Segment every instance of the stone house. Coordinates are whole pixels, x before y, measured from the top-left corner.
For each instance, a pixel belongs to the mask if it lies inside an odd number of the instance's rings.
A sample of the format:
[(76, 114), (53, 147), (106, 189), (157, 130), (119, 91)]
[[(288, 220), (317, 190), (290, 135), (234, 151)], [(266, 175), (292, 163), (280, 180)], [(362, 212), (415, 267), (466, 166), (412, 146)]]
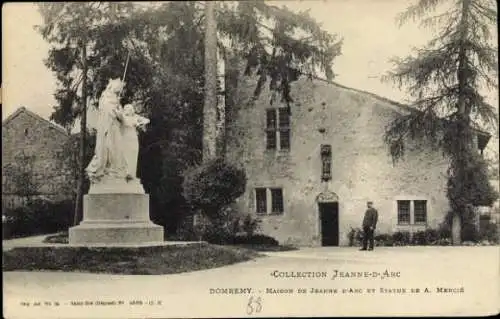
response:
[[(446, 191), (448, 162), (441, 152), (430, 149), (417, 149), (416, 145), (408, 144), (404, 160), (394, 163), (383, 138), (386, 125), (397, 116), (409, 111), (409, 107), (373, 94), (321, 80), (300, 79), (292, 84), (291, 96), (295, 99), (289, 113), (278, 96), (271, 105), (272, 97), (267, 84), (258, 99), (252, 100), (252, 94), (256, 84), (256, 79), (247, 78), (239, 81), (237, 87), (226, 89), (234, 98), (227, 101), (226, 112), (231, 114), (226, 125), (226, 145), (225, 156), (229, 161), (243, 166), (246, 171), (248, 180), (245, 194), (238, 199), (237, 206), (241, 212), (251, 214), (261, 219), (261, 231), (283, 243), (304, 246), (348, 246), (348, 234), (352, 228), (360, 227), (367, 201), (372, 200), (379, 213), (377, 233), (390, 233), (396, 231), (415, 231), (438, 227), (449, 209)], [(488, 134), (480, 133), (476, 135), (478, 150), (483, 150), (489, 139)]]
[(72, 198), (75, 184), (74, 172), (68, 159), (68, 155), (64, 147), (70, 136), (66, 130), (34, 113), (22, 106), (2, 122), (2, 208), (23, 205), (28, 198), (44, 198), (54, 201), (59, 201)]

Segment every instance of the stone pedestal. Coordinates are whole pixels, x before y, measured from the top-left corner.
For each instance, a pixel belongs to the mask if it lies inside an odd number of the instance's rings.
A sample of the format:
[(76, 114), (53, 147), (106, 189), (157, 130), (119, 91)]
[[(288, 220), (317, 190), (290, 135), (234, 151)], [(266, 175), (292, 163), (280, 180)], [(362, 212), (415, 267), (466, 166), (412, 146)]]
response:
[(163, 242), (164, 236), (164, 232), (163, 227), (154, 224), (150, 221), (149, 210), (149, 195), (141, 193), (142, 187), (139, 182), (140, 189), (132, 182), (126, 190), (131, 192), (124, 193), (124, 188), (109, 187), (106, 185), (101, 185), (90, 189), (89, 194), (84, 196), (83, 203), (83, 220), (78, 226), (69, 228), (69, 244), (77, 245), (86, 244), (137, 244), (156, 243)]

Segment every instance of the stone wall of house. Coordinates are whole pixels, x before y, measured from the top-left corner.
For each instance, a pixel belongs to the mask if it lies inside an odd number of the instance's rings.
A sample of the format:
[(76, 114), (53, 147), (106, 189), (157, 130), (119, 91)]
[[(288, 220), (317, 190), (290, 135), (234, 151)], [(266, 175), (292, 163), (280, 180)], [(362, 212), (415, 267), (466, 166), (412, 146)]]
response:
[(74, 173), (68, 159), (69, 154), (65, 151), (64, 144), (69, 140), (69, 135), (62, 132), (43, 119), (39, 119), (25, 112), (21, 112), (15, 117), (2, 126), (2, 200), (6, 206), (16, 206), (24, 201), (16, 196), (22, 191), (18, 176), (24, 175), (24, 185), (31, 184), (29, 188), (37, 197), (42, 196), (56, 201), (71, 198), (75, 186)]
[[(437, 227), (449, 208), (446, 196), (446, 172), (447, 162), (439, 152), (429, 149), (421, 150), (410, 144), (403, 160), (394, 164), (383, 139), (384, 128), (401, 110), (395, 104), (367, 93), (357, 91), (319, 80), (302, 79), (292, 84), (292, 96), (294, 100), (291, 109), (291, 148), (289, 152), (266, 150), (266, 108), (282, 106), (278, 99), (271, 106), (268, 85), (254, 103), (249, 102), (256, 84), (255, 79), (241, 77), (237, 86), (228, 89), (233, 98), (228, 100), (232, 121), (227, 123), (227, 159), (245, 167), (248, 179), (246, 193), (238, 200), (241, 212), (255, 214), (255, 187), (283, 187), (284, 205), (284, 214), (262, 217), (262, 231), (283, 243), (316, 246), (321, 244), (320, 221), (316, 199), (319, 194), (326, 191), (334, 192), (339, 198), (339, 235), (340, 245), (347, 245), (350, 227), (360, 227), (367, 201), (372, 200), (379, 213), (378, 233), (406, 230), (414, 231), (429, 227)], [(410, 200), (427, 199), (428, 225), (399, 226), (397, 222), (397, 199)], [(330, 144), (332, 148), (332, 180), (322, 183), (321, 176), (322, 164), (320, 150), (321, 144)]]

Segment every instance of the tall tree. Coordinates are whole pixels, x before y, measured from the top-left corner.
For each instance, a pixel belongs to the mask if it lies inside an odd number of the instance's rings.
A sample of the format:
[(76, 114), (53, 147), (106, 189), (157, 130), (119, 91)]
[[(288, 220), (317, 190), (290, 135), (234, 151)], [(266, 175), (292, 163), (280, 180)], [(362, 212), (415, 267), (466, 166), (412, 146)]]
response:
[[(40, 30), (43, 36), (51, 42), (61, 44), (65, 44), (63, 49), (52, 49), (51, 54), (54, 61), (64, 61), (63, 65), (59, 64), (53, 66), (63, 68), (62, 73), (71, 72), (73, 64), (81, 63), (81, 76), (76, 85), (72, 86), (72, 81), (67, 78), (60, 78), (63, 88), (58, 90), (56, 97), (60, 102), (60, 111), (53, 114), (52, 119), (61, 120), (57, 117), (63, 116), (63, 120), (70, 120), (66, 124), (68, 128), (72, 120), (68, 116), (67, 112), (60, 112), (65, 108), (73, 109), (72, 105), (75, 101), (77, 96), (76, 89), (81, 83), (81, 96), (79, 100), (80, 130), (80, 141), (79, 172), (74, 213), (74, 225), (77, 225), (82, 214), (82, 205), (85, 179), (84, 162), (86, 142), (87, 88), (87, 47), (89, 40), (89, 28), (91, 23), (90, 16), (93, 10), (92, 4), (81, 5), (77, 6), (69, 4), (42, 4), (39, 7), (44, 19), (44, 25)], [(76, 19), (69, 24), (62, 21), (66, 18), (67, 10), (76, 9), (78, 19)], [(68, 86), (73, 88), (68, 90)]]
[[(497, 55), (497, 50), (491, 45), (491, 33), (496, 24), (497, 16), (495, 4), (493, 0), (420, 0), (398, 16), (400, 24), (421, 18), (422, 25), (437, 28), (439, 33), (421, 49), (416, 49), (416, 54), (403, 59), (395, 59), (396, 68), (385, 77), (406, 88), (413, 99), (414, 112), (396, 119), (387, 129), (385, 139), (395, 160), (404, 156), (405, 142), (409, 139), (420, 139), (433, 146), (440, 147), (450, 159), (447, 196), (452, 210), (452, 228), (454, 245), (460, 243), (461, 226), (468, 214), (469, 207), (482, 199), (471, 197), (471, 189), (477, 181), (485, 179), (482, 169), (477, 169), (477, 165), (483, 165), (472, 140), (479, 126), (496, 129), (498, 120), (495, 108), (489, 104), (481, 92), (481, 88), (496, 89)], [(430, 14), (441, 9), (443, 13), (436, 15)]]
[(290, 84), (302, 75), (310, 76), (321, 75), (330, 80), (334, 78), (333, 65), (334, 59), (341, 53), (342, 41), (337, 36), (322, 29), (321, 25), (310, 16), (308, 11), (294, 12), (290, 10), (285, 6), (279, 7), (269, 4), (262, 0), (253, 1), (223, 2), (217, 13), (218, 29), (222, 37), (226, 38), (232, 53), (246, 61), (245, 75), (250, 75), (255, 71), (258, 77), (258, 82), (254, 92), (255, 97), (259, 95), (265, 83), (269, 83), (270, 90), (280, 95), (282, 101), (289, 106), (293, 99), (290, 90)]
[(215, 10), (216, 2), (211, 1), (205, 3), (205, 69), (205, 97), (203, 113), (203, 160), (207, 161), (215, 158), (216, 154), (216, 134), (217, 112), (217, 51), (218, 47), (217, 30), (217, 22), (215, 18)]
[[(152, 119), (147, 133), (141, 136), (139, 170), (145, 187), (152, 199), (152, 217), (158, 216), (166, 225), (165, 214), (179, 214), (183, 210), (184, 200), (182, 196), (182, 171), (188, 166), (201, 162), (203, 141), (203, 114), (205, 78), (205, 37), (207, 33), (205, 12), (207, 2), (185, 1), (142, 5), (131, 3), (105, 3), (85, 4), (93, 11), (87, 16), (77, 9), (84, 4), (70, 3), (62, 13), (63, 19), (54, 24), (50, 22), (62, 6), (54, 3), (40, 5), (46, 20), (41, 29), (43, 35), (52, 45), (46, 65), (56, 73), (60, 88), (56, 93), (57, 102), (52, 117), (58, 123), (71, 127), (80, 115), (80, 109), (76, 107), (81, 96), (76, 89), (82, 68), (79, 58), (81, 53), (74, 43), (67, 44), (69, 29), (76, 37), (78, 33), (71, 30), (85, 17), (90, 39), (88, 46), (88, 94), (92, 103), (97, 100), (109, 78), (121, 77), (128, 52), (131, 53), (123, 99), (124, 103), (140, 99), (145, 115)], [(341, 41), (324, 31), (306, 12), (295, 13), (285, 8), (274, 7), (262, 1), (243, 1), (239, 2), (218, 2), (214, 9), (216, 31), (219, 35), (217, 46), (222, 53), (227, 50), (246, 62), (247, 74), (256, 69), (260, 79), (255, 91), (256, 96), (266, 82), (273, 90), (280, 93), (287, 102), (291, 101), (289, 85), (302, 74), (314, 74), (321, 72), (332, 78), (332, 64), (334, 57), (340, 54)], [(170, 224), (175, 226), (175, 216), (169, 216)], [(49, 27), (49, 23), (58, 27)]]

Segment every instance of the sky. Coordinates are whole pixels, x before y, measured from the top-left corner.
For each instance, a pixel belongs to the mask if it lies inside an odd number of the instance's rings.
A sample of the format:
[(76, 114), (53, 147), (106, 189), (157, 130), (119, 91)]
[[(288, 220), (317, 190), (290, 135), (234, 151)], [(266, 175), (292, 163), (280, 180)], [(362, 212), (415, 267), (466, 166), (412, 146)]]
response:
[[(426, 33), (411, 25), (397, 30), (395, 23), (395, 15), (406, 7), (408, 0), (332, 0), (326, 1), (312, 0), (310, 1), (273, 1), (278, 5), (284, 4), (292, 10), (311, 9), (310, 13), (327, 31), (337, 34), (344, 39), (342, 53), (334, 62), (334, 71), (337, 75), (336, 81), (344, 85), (369, 91), (393, 99), (404, 102), (404, 93), (388, 84), (381, 83), (378, 77), (391, 68), (388, 59), (395, 55), (404, 55), (410, 52), (411, 47), (423, 44), (427, 39)], [(55, 89), (55, 78), (43, 64), (43, 60), (47, 55), (49, 46), (35, 30), (34, 26), (43, 22), (33, 3), (9, 3), (4, 5), (2, 12), (3, 64), (3, 105), (2, 114), (3, 118), (21, 106), (25, 106), (43, 116), (48, 117), (54, 104), (53, 93)]]
[[(424, 45), (432, 36), (432, 32), (419, 28), (417, 24), (410, 23), (398, 28), (395, 17), (414, 1), (408, 0), (309, 0), (307, 1), (272, 1), (277, 5), (285, 5), (292, 10), (310, 10), (310, 15), (320, 23), (324, 29), (343, 38), (342, 55), (336, 58), (334, 62), (335, 81), (343, 85), (371, 92), (403, 103), (407, 102), (405, 93), (390, 83), (382, 83), (379, 78), (393, 67), (389, 59), (396, 56), (403, 57), (411, 53), (412, 48)], [(55, 78), (43, 63), (48, 51), (49, 46), (35, 30), (34, 26), (41, 23), (41, 17), (32, 3), (11, 3), (4, 4), (2, 12), (2, 77), (3, 81), (2, 86), (2, 118), (4, 118), (21, 106), (25, 106), (44, 117), (49, 117), (54, 104), (53, 93), (55, 89)], [(489, 92), (488, 96), (491, 103), (498, 105), (498, 92)]]

